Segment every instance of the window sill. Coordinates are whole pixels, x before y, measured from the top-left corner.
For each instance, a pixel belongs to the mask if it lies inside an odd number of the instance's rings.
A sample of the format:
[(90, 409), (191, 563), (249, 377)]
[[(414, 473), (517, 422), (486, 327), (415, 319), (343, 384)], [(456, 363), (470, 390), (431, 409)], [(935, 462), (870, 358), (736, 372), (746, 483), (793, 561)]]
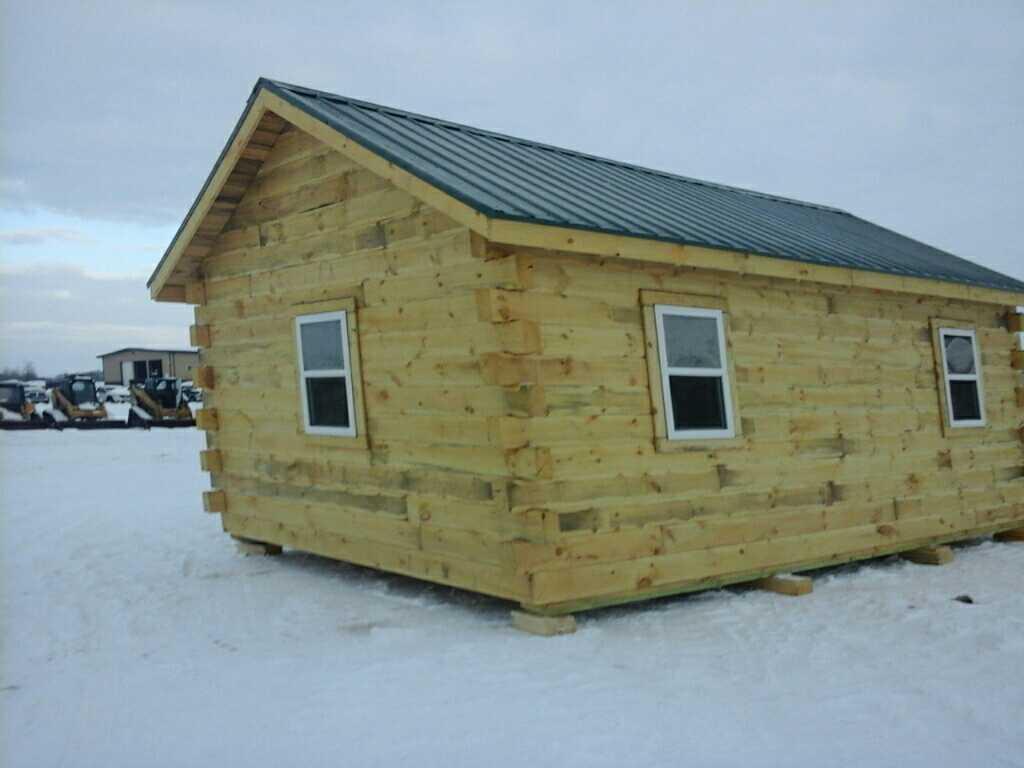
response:
[(723, 450), (734, 450), (747, 447), (747, 443), (744, 437), (737, 436), (730, 438), (700, 438), (691, 440), (681, 439), (669, 439), (661, 437), (655, 438), (655, 450), (659, 453), (711, 452)]

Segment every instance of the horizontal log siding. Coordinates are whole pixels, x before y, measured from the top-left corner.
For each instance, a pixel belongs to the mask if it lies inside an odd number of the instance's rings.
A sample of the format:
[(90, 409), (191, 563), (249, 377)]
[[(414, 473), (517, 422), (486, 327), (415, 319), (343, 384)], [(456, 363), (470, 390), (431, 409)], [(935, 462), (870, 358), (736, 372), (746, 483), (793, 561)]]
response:
[[(233, 534), (515, 599), (527, 598), (528, 579), (515, 571), (510, 542), (530, 536), (530, 515), (507, 510), (506, 453), (497, 424), (524, 409), (514, 392), (484, 384), (480, 356), (505, 349), (499, 328), (477, 319), (475, 291), (482, 287), (519, 289), (515, 259), (480, 259), (469, 231), (299, 130), (284, 131), (204, 261), (205, 304), (196, 308), (196, 324), (208, 327), (209, 346), (202, 350), (202, 362), (216, 371), (217, 385), (206, 405), (218, 411), (218, 430), (209, 434), (210, 447), (220, 451), (221, 462), (212, 482), (226, 494), (225, 529)], [(293, 318), (296, 304), (347, 297), (356, 299), (366, 421), (365, 448), (327, 437), (305, 435), (300, 428)]]
[[(1011, 342), (999, 307), (778, 280), (636, 264), (557, 253), (517, 253), (528, 289), (489, 300), (504, 309), (502, 320), (528, 319), (538, 324), (542, 350), (529, 358), (497, 361), (498, 372), (537, 386), (546, 410), (524, 428), (530, 449), (544, 454), (543, 475), (516, 478), (508, 494), (513, 510), (547, 519), (547, 542), (521, 542), (517, 552), (519, 570), (531, 577), (533, 603), (569, 608), (737, 580), (760, 570), (784, 570), (897, 550), (923, 540), (961, 537), (1024, 521), (1024, 459), (1010, 358)], [(706, 440), (688, 451), (656, 451), (640, 298), (642, 289), (719, 297), (727, 301), (742, 439), (721, 444)], [(976, 328), (981, 347), (989, 427), (944, 438), (929, 320), (934, 317), (958, 319)]]

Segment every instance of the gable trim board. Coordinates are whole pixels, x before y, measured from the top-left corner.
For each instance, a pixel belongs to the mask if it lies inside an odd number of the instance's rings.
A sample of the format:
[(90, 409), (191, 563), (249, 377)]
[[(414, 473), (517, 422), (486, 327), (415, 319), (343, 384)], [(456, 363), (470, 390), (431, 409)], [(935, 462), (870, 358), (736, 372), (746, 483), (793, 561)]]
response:
[[(260, 78), (250, 96), (247, 106), (201, 191), (148, 283), (154, 300), (185, 301), (185, 281), (199, 275), (197, 267), (184, 273), (178, 268), (187, 254), (199, 259), (227, 221), (237, 200), (222, 193), (234, 174), (254, 175), (273, 142), (273, 132), (279, 133), (288, 122), (496, 244), (546, 249), (736, 273), (1007, 305), (1020, 303), (1024, 284), (930, 248), (960, 266), (966, 265), (1003, 287), (911, 274), (900, 274), (872, 269), (817, 263), (787, 255), (746, 252), (670, 239), (537, 222), (488, 208), (453, 189), (421, 177), (381, 151), (341, 132), (336, 120), (315, 100), (329, 95)], [(522, 141), (525, 145), (644, 173), (659, 173)], [(737, 190), (732, 192), (847, 216), (833, 209)], [(432, 120), (350, 100), (344, 102), (420, 120)], [(730, 188), (660, 174), (665, 177), (722, 190)], [(480, 131), (480, 135), (511, 142), (521, 141)], [(887, 233), (901, 241), (928, 248), (906, 238)], [(434, 121), (447, 128), (475, 130)], [(884, 236), (888, 231), (862, 222)]]

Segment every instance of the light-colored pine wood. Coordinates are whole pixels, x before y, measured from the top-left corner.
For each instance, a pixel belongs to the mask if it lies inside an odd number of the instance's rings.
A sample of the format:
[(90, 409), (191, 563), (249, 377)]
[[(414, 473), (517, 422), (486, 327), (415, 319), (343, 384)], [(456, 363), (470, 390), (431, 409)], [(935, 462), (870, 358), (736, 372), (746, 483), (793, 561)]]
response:
[(205, 407), (196, 411), (196, 425), (199, 429), (210, 432), (216, 432), (220, 427), (220, 425), (217, 408)]
[(901, 553), (901, 557), (917, 564), (930, 565), (945, 565), (951, 563), (954, 559), (954, 551), (948, 546), (930, 546), (909, 550)]
[(788, 575), (774, 575), (754, 582), (755, 586), (759, 589), (789, 596), (803, 596), (813, 593), (813, 581), (807, 577)]
[(215, 490), (209, 491), (203, 493), (203, 503), (204, 511), (208, 513), (224, 513), (227, 509), (227, 499), (224, 490)]
[(191, 280), (185, 284), (185, 299), (186, 303), (197, 305), (202, 305), (206, 304), (206, 283), (202, 280)]
[(199, 347), (206, 348), (211, 346), (211, 335), (210, 326), (206, 325), (192, 325), (190, 328), (190, 344), (195, 347)]
[(215, 389), (215, 377), (214, 368), (210, 366), (200, 366), (194, 370), (193, 379), (196, 385), (204, 389), (209, 390)]
[(211, 473), (220, 473), (223, 469), (223, 457), (220, 450), (213, 449), (209, 450), (204, 450), (200, 452), (200, 465), (202, 470)]
[[(1019, 412), (1013, 407), (1017, 376), (1007, 363), (1005, 323), (992, 308), (967, 294), (900, 296), (889, 288), (820, 282), (812, 275), (750, 271), (741, 276), (706, 267), (700, 258), (681, 264), (620, 254), (605, 258), (493, 242), (332, 146), (288, 126), (260, 159), (253, 181), (238, 184), (229, 219), (174, 280), (202, 275), (203, 303), (196, 304), (196, 328), (206, 328), (203, 365), (216, 371), (216, 385), (197, 421), (210, 432), (203, 467), (214, 473), (228, 533), (513, 599), (537, 615), (751, 580), (996, 532), (1024, 521)], [(731, 441), (670, 444), (658, 430), (661, 401), (645, 316), (658, 301), (724, 309), (740, 438)], [(350, 312), (351, 371), (357, 382), (358, 441), (305, 434), (300, 419), (294, 317), (339, 308)], [(984, 429), (944, 431), (930, 327), (935, 317), (975, 329), (981, 350), (989, 423)]]
[(575, 633), (577, 626), (575, 618), (571, 615), (546, 616), (518, 610), (510, 611), (513, 626), (517, 629), (528, 634), (548, 637)]

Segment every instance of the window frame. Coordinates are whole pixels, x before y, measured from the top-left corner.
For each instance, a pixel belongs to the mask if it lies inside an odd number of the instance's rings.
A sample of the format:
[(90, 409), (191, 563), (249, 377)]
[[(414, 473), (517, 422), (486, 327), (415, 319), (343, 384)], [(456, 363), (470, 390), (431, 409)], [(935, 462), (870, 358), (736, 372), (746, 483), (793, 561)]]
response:
[[(334, 311), (305, 314), (299, 314), (294, 317), (297, 356), (296, 363), (301, 402), (302, 423), (305, 434), (353, 438), (358, 436), (358, 420), (355, 408), (354, 387), (354, 369), (349, 342), (349, 333), (348, 310), (343, 309)], [(349, 427), (319, 426), (310, 424), (309, 402), (306, 381), (311, 378), (343, 378), (345, 382), (346, 398), (349, 420)], [(344, 368), (305, 371), (301, 330), (303, 325), (331, 321), (339, 321)]]
[[(675, 442), (688, 442), (704, 440), (729, 440), (737, 437), (729, 353), (725, 329), (725, 312), (720, 309), (692, 307), (679, 304), (657, 303), (653, 305), (655, 330), (657, 339), (662, 401), (665, 421), (666, 439)], [(722, 383), (723, 406), (726, 424), (724, 429), (678, 430), (675, 425), (670, 382), (670, 376), (682, 376), (720, 379)], [(664, 319), (666, 315), (715, 319), (719, 346), (720, 366), (716, 368), (698, 368), (668, 366)]]
[[(951, 429), (967, 429), (988, 427), (981, 356), (976, 330), (972, 328), (957, 327), (942, 323), (937, 330), (937, 338), (940, 370), (943, 380), (946, 422)], [(945, 338), (949, 336), (970, 337), (974, 361), (974, 374), (954, 374), (949, 371), (947, 363)], [(976, 385), (979, 404), (980, 419), (956, 419), (952, 396), (951, 381), (973, 381)]]

